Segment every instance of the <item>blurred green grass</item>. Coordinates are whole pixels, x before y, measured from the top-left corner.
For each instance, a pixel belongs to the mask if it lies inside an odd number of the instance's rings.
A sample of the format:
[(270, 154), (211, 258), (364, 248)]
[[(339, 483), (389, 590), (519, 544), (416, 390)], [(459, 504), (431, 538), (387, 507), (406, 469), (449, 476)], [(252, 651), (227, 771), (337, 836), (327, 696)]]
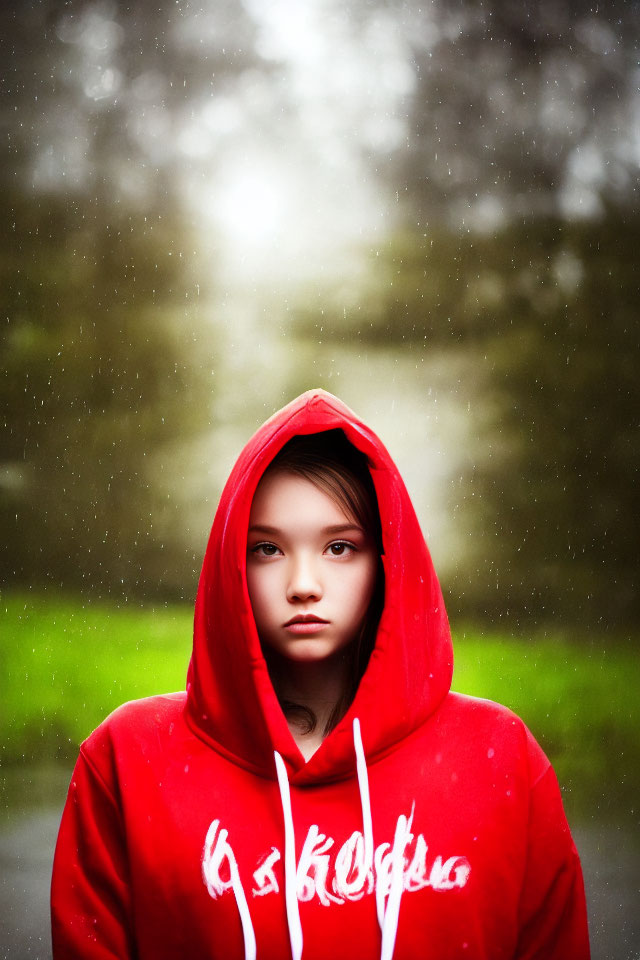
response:
[(74, 759), (80, 742), (120, 703), (156, 693), (184, 689), (192, 638), (193, 611), (185, 605), (132, 606), (89, 602), (64, 596), (56, 598), (27, 594), (4, 594), (0, 600), (1, 664), (4, 688), (0, 706), (0, 760), (6, 762)]
[[(74, 759), (80, 742), (115, 707), (126, 700), (183, 688), (191, 646), (192, 609), (184, 605), (135, 606), (90, 602), (65, 596), (53, 598), (43, 595), (3, 593), (0, 598), (2, 697), (0, 701), (0, 761), (5, 765)], [(523, 718), (552, 760), (560, 781), (570, 816), (637, 817), (637, 801), (640, 791), (640, 659), (630, 641), (601, 643), (558, 636), (539, 637), (529, 642), (469, 627), (455, 631), (456, 664), (453, 689), (505, 703)]]
[(470, 629), (457, 631), (454, 639), (455, 665), (453, 689), (505, 703), (525, 721), (553, 763), (562, 790), (566, 809), (572, 816), (638, 820), (640, 809), (640, 659), (633, 639), (570, 636), (561, 634), (537, 636), (529, 641)]

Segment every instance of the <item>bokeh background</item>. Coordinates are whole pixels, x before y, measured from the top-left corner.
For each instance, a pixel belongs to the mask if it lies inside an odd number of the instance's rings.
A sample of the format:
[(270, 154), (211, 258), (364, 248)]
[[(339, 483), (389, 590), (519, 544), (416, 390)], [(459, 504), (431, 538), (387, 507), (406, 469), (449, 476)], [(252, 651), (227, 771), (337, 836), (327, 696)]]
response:
[(638, 285), (640, 134), (640, 8), (637, 2), (424, 0), (179, 0), (6, 0), (0, 11), (0, 118), (4, 150), (0, 176), (0, 540), (2, 693), (0, 711), (0, 956), (49, 958), (46, 903), (52, 849), (69, 773), (80, 740), (121, 700), (183, 686), (197, 576), (219, 491), (239, 449), (261, 421), (301, 391), (319, 385), (339, 395), (381, 434), (407, 480), (445, 590), (456, 646), (456, 688), (504, 701), (523, 715), (555, 763), (585, 868), (595, 960), (640, 958), (640, 736), (638, 633)]

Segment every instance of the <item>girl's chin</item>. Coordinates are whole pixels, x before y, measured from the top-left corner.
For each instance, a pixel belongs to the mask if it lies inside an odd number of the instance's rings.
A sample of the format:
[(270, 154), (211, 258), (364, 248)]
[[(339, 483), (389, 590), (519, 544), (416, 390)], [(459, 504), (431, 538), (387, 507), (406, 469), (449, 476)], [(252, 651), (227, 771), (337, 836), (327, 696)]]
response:
[(275, 645), (267, 644), (265, 651), (266, 660), (274, 657), (281, 661), (285, 662), (304, 664), (322, 663), (338, 657), (341, 659), (349, 644), (337, 644), (318, 638), (306, 637)]

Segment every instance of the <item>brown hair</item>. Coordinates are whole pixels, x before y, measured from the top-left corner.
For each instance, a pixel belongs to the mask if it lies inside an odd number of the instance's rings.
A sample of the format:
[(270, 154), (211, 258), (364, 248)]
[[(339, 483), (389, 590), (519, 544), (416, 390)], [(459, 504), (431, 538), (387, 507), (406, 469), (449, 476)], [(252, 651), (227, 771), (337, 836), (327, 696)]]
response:
[[(376, 495), (366, 456), (349, 442), (341, 428), (318, 433), (295, 436), (279, 451), (264, 473), (281, 472), (293, 473), (311, 482), (331, 498), (348, 516), (353, 518), (372, 537), (379, 555), (383, 553), (380, 517)], [(360, 632), (349, 648), (351, 666), (349, 683), (331, 714), (323, 732), (325, 736), (335, 727), (351, 705), (375, 644), (377, 630), (384, 603), (384, 575), (381, 558), (379, 559), (376, 582), (371, 602)], [(310, 733), (316, 726), (317, 718), (309, 707), (281, 699), (281, 706), (286, 716), (300, 727), (303, 733)]]

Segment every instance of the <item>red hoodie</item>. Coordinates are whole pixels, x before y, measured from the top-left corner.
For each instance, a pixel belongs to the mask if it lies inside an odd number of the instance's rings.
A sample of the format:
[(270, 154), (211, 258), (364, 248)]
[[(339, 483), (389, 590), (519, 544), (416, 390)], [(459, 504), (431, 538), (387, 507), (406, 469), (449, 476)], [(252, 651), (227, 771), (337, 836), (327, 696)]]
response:
[[(501, 705), (451, 693), (452, 657), (450, 634), (439, 584), (404, 483), (381, 442), (342, 402), (318, 389), (304, 394), (268, 420), (245, 447), (223, 492), (207, 548), (196, 601), (194, 643), (185, 692), (154, 697), (119, 707), (82, 745), (61, 824), (52, 883), (53, 947), (56, 960), (196, 958), (200, 960), (342, 960), (502, 960), (588, 960), (589, 950), (581, 870), (551, 765), (521, 720)], [(350, 710), (307, 763), (299, 752), (275, 695), (259, 643), (246, 587), (245, 558), (249, 512), (256, 485), (269, 462), (292, 436), (339, 428), (368, 457), (379, 503), (384, 543), (385, 605), (373, 653)]]

